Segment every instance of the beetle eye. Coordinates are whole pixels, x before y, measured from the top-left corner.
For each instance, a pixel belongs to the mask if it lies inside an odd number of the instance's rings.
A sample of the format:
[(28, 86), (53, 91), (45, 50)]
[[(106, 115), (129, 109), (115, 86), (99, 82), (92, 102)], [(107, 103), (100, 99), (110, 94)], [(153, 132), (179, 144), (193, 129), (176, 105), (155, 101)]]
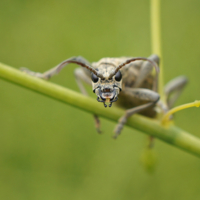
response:
[(95, 83), (98, 82), (99, 79), (93, 72), (91, 78), (93, 79), (91, 80)]
[(115, 80), (117, 81), (121, 81), (122, 77), (122, 75), (120, 71), (118, 71), (115, 76)]

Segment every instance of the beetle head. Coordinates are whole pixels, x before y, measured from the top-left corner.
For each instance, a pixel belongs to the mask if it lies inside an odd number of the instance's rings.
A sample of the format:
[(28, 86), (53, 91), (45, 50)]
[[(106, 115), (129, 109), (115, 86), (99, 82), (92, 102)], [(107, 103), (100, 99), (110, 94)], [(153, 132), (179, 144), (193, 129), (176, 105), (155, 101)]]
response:
[(93, 88), (93, 92), (96, 93), (97, 97), (97, 99), (99, 102), (103, 102), (105, 107), (107, 107), (106, 103), (109, 103), (109, 107), (111, 107), (113, 102), (117, 101), (119, 92), (121, 91), (122, 87), (122, 75), (120, 71), (120, 69), (117, 73), (111, 77), (110, 76), (110, 72), (114, 71), (115, 69), (115, 67), (111, 65), (102, 63), (96, 70), (98, 74), (101, 74), (101, 77), (99, 77), (93, 73), (91, 73), (92, 84)]

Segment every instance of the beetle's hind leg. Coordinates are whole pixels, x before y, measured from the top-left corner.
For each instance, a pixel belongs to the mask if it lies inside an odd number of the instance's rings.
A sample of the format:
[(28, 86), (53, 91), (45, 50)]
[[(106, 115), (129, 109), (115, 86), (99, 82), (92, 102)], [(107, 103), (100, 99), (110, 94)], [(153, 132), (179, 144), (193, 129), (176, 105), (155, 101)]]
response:
[(165, 91), (167, 102), (168, 107), (169, 109), (172, 108), (175, 102), (181, 94), (186, 85), (188, 81), (188, 79), (184, 76), (180, 76), (178, 77), (177, 77), (173, 79), (169, 82), (167, 83), (165, 87)]
[(133, 97), (138, 99), (141, 100), (150, 101), (147, 103), (142, 105), (126, 110), (125, 115), (120, 118), (118, 124), (114, 130), (115, 134), (113, 137), (116, 139), (121, 132), (121, 131), (123, 127), (127, 121), (128, 118), (134, 114), (146, 109), (150, 107), (155, 105), (158, 101), (160, 97), (159, 94), (151, 90), (142, 88), (127, 88), (123, 91), (126, 92), (128, 94), (130, 94), (130, 98)]

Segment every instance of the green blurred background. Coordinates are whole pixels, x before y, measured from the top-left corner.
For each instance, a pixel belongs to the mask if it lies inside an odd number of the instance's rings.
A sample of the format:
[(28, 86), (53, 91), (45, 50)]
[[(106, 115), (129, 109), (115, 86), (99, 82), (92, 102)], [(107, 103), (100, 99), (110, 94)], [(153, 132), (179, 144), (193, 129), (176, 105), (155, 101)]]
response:
[[(145, 171), (140, 161), (141, 154), (145, 146), (146, 136), (138, 131), (127, 128), (123, 129), (123, 134), (115, 141), (111, 137), (115, 123), (101, 119), (104, 135), (98, 135), (95, 130), (92, 115), (7, 82), (0, 79), (0, 200), (50, 200), (59, 199), (82, 200), (113, 200), (131, 199), (140, 200), (175, 200), (200, 199), (200, 159), (157, 140), (155, 148), (158, 160), (155, 172), (151, 175)], [(0, 0), (0, 61), (16, 68), (23, 66), (33, 70), (42, 72), (58, 64), (63, 60), (73, 56), (81, 55), (91, 61), (96, 61), (103, 57), (136, 56), (147, 56), (151, 55), (150, 36), (150, 2), (146, 0), (126, 0), (103, 0), (99, 1), (89, 0), (59, 0), (55, 1), (51, 0)], [(162, 42), (165, 83), (176, 76), (183, 74), (187, 75), (190, 81), (182, 96), (178, 101), (177, 105), (199, 99), (200, 73), (199, 57), (200, 53), (200, 0), (169, 0), (161, 2)], [(200, 137), (199, 111), (196, 107), (177, 113), (175, 119), (177, 125), (195, 135)], [(74, 79), (73, 72), (75, 65), (70, 65), (57, 76), (52, 81), (77, 91), (79, 91)], [(92, 94), (91, 87), (86, 88)]]

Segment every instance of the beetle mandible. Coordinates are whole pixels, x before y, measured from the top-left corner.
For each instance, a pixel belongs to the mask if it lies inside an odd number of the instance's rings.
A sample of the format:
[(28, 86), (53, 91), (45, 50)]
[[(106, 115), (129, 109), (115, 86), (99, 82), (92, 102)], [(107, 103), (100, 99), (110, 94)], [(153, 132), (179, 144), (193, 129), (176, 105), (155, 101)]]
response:
[[(174, 104), (177, 99), (180, 95), (187, 82), (187, 78), (184, 76), (180, 76), (170, 81), (165, 87), (165, 93), (167, 100), (167, 105), (162, 102), (158, 93), (157, 90), (159, 67), (159, 57), (156, 55), (152, 55), (148, 58), (142, 57), (130, 58), (126, 57), (116, 58), (103, 58), (97, 62), (90, 63), (82, 57), (76, 57), (70, 58), (62, 62), (55, 67), (43, 73), (34, 72), (24, 68), (21, 69), (30, 75), (45, 79), (49, 79), (60, 72), (60, 70), (68, 64), (74, 63), (83, 67), (75, 69), (75, 79), (82, 94), (88, 95), (82, 83), (82, 81), (92, 85), (93, 92), (97, 95), (97, 101), (103, 103), (106, 108), (108, 103), (110, 108), (115, 101), (120, 107), (126, 108), (125, 114), (119, 120), (118, 124), (115, 129), (115, 133), (114, 138), (117, 138), (128, 118), (134, 114), (137, 113), (153, 118), (156, 116), (159, 107), (163, 112), (167, 112)], [(97, 131), (100, 132), (100, 124), (98, 116), (94, 115), (94, 118)], [(155, 69), (155, 74), (151, 73), (154, 67)]]

